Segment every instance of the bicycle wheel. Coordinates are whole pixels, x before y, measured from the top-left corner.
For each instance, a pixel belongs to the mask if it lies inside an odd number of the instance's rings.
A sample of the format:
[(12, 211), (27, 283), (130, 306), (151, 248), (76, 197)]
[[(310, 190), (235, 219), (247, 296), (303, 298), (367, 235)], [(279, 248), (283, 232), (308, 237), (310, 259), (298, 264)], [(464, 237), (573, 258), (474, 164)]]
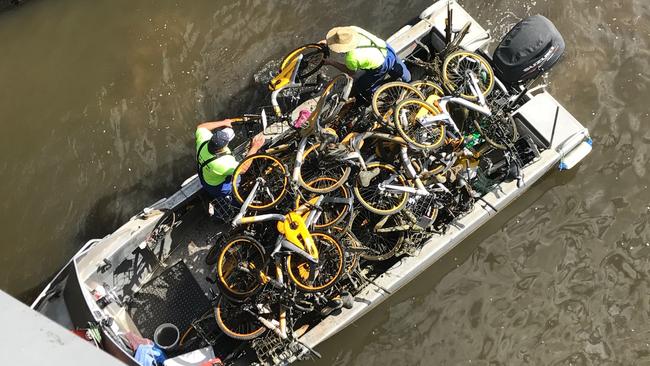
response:
[(503, 117), (493, 116), (474, 119), (474, 124), (480, 135), (492, 146), (498, 149), (505, 150), (508, 148), (508, 144), (514, 143), (518, 138), (519, 136), (516, 123), (511, 116)]
[[(342, 164), (340, 160), (329, 157), (326, 151), (320, 151), (321, 144), (316, 144), (306, 149), (303, 155), (303, 162), (299, 169), (300, 170), (299, 179), (299, 184), (308, 191), (322, 194), (331, 192), (341, 187), (347, 180), (351, 172), (351, 167), (345, 164)], [(305, 182), (318, 182), (318, 184), (311, 184)], [(321, 180), (317, 181), (318, 178), (328, 178), (325, 180)]]
[(253, 238), (248, 236), (240, 236), (232, 239), (221, 249), (217, 263), (217, 283), (224, 294), (236, 299), (240, 299), (248, 297), (255, 293), (261, 284), (258, 273), (264, 270), (264, 266), (266, 262), (265, 251), (259, 242)]
[(415, 98), (424, 99), (425, 95), (415, 87), (407, 83), (401, 82), (390, 82), (380, 86), (374, 93), (372, 97), (372, 110), (376, 117), (386, 126), (390, 125), (391, 121), (391, 116), (394, 110), (394, 107), (401, 101), (405, 99)]
[(297, 48), (292, 51), (281, 60), (280, 70), (284, 69), (294, 58), (301, 54), (303, 55), (299, 68), (297, 76), (298, 81), (302, 81), (317, 72), (322, 66), (326, 57), (328, 56), (328, 50), (326, 46), (319, 44), (307, 44)]
[[(340, 222), (345, 217), (349, 210), (349, 202), (327, 202), (322, 204), (321, 205), (321, 214), (314, 224), (314, 229), (325, 229)], [(348, 189), (340, 185), (338, 188), (331, 192), (324, 194), (326, 199), (334, 199), (347, 201), (350, 197), (350, 193)], [(329, 186), (334, 179), (326, 177), (320, 177), (313, 180), (307, 184), (311, 187), (318, 187), (322, 185)], [(319, 194), (312, 193), (302, 195), (308, 200), (319, 196)], [(299, 206), (304, 203), (300, 196), (296, 200), (296, 206)]]
[(425, 120), (441, 113), (439, 109), (421, 100), (415, 99), (408, 99), (399, 103), (395, 109), (395, 113), (394, 117), (397, 130), (404, 140), (419, 148), (428, 149), (436, 149), (444, 144), (445, 138), (445, 128), (444, 123), (440, 121), (429, 124), (423, 124)]
[(381, 215), (390, 215), (402, 210), (408, 199), (410, 193), (393, 188), (391, 189), (384, 187), (388, 185), (395, 187), (408, 187), (406, 180), (395, 168), (389, 165), (380, 163), (372, 163), (367, 165), (367, 170), (359, 172), (354, 184), (353, 189), (355, 196), (365, 208), (374, 213)]
[(219, 328), (229, 337), (239, 340), (251, 340), (258, 337), (264, 333), (266, 329), (253, 314), (249, 313), (242, 304), (230, 302), (222, 296), (214, 310), (214, 317)]
[(178, 345), (180, 349), (186, 350), (199, 348), (201, 345), (201, 343), (205, 343), (203, 338), (197, 328), (211, 316), (212, 311), (211, 309), (200, 316), (197, 320), (193, 321), (191, 325), (182, 333), (179, 339)]
[(352, 87), (352, 78), (344, 74), (338, 74), (325, 86), (314, 111), (310, 117), (310, 121), (314, 121), (322, 128), (335, 119), (348, 98)]
[(249, 156), (244, 159), (235, 170), (233, 176), (233, 195), (241, 205), (249, 195), (258, 179), (261, 178), (256, 195), (249, 207), (256, 210), (262, 210), (274, 207), (286, 194), (287, 178), (286, 170), (284, 166), (279, 160), (272, 156), (263, 154)]
[(427, 80), (418, 80), (410, 83), (410, 85), (420, 91), (423, 95), (422, 99), (426, 100), (430, 96), (434, 95), (440, 97), (444, 96), (444, 92), (441, 87), (437, 84), (431, 81)]
[(219, 256), (221, 247), (218, 243), (216, 243), (211, 246), (206, 255), (204, 259), (205, 264), (210, 266), (216, 264), (217, 261)]
[(486, 142), (495, 148), (505, 150), (510, 143), (514, 143), (519, 137), (519, 135), (516, 123), (510, 112), (511, 111), (508, 105), (509, 101), (509, 97), (508, 93), (498, 88), (492, 92), (490, 96), (486, 101), (492, 112), (492, 116), (479, 115), (473, 121), (475, 127), (477, 131)]
[(312, 232), (311, 234), (318, 252), (318, 263), (313, 263), (298, 254), (292, 254), (287, 256), (286, 263), (287, 270), (289, 277), (295, 284), (298, 288), (306, 292), (318, 292), (326, 290), (332, 287), (340, 277), (344, 270), (345, 258), (344, 249), (336, 239), (328, 234), (321, 232)]
[(360, 253), (361, 258), (371, 261), (380, 261), (388, 259), (394, 256), (401, 248), (403, 244), (406, 232), (398, 230), (385, 232), (377, 232), (377, 228), (388, 228), (400, 225), (396, 215), (386, 216), (376, 215), (366, 211), (358, 211), (353, 220), (351, 230), (359, 241), (365, 246), (365, 250)]
[(472, 52), (462, 51), (458, 51), (452, 53), (445, 58), (442, 69), (443, 84), (451, 93), (460, 95), (461, 97), (474, 102), (479, 97), (472, 93), (470, 86), (470, 81), (467, 72), (470, 71), (477, 77), (479, 89), (485, 97), (491, 92), (494, 84), (494, 76), (493, 69), (484, 58)]
[(199, 334), (196, 329), (192, 324), (180, 337), (178, 345), (180, 349), (191, 349), (195, 347), (200, 348), (197, 343), (200, 343), (200, 338)]
[[(351, 231), (334, 225), (333, 230), (339, 237), (339, 241), (345, 249), (346, 264), (345, 268), (347, 273), (352, 273), (357, 267), (360, 257), (360, 250), (362, 247), (359, 242)], [(348, 248), (352, 248), (352, 250), (348, 250)]]

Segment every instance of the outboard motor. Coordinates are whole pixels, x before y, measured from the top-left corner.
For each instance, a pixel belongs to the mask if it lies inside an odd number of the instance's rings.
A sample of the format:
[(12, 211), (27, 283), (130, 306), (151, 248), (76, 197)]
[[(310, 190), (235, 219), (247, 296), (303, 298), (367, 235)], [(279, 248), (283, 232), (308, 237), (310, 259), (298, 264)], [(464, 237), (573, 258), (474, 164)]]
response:
[(535, 15), (524, 19), (515, 25), (504, 37), (495, 50), (493, 56), (493, 66), (498, 78), (503, 82), (510, 85), (520, 84), (533, 79), (550, 69), (561, 57), (565, 49), (565, 43), (562, 36), (550, 20), (541, 15)]

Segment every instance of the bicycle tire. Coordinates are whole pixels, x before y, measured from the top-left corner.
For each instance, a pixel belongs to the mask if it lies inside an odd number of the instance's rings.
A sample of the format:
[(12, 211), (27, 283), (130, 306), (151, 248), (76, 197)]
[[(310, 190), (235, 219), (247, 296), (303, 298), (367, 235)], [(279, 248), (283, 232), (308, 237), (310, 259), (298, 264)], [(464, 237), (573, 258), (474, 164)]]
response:
[(321, 128), (325, 127), (329, 123), (333, 121), (338, 115), (341, 109), (350, 95), (353, 79), (347, 75), (342, 73), (333, 77), (325, 86), (320, 96), (316, 107), (312, 115)]
[[(478, 97), (472, 94), (468, 94), (469, 86), (463, 74), (465, 70), (473, 69), (479, 82), (479, 87), (483, 95), (486, 96), (492, 91), (494, 84), (494, 72), (488, 61), (476, 53), (465, 51), (457, 51), (448, 55), (443, 62), (442, 71), (443, 85), (450, 93), (454, 94), (458, 93), (462, 98), (472, 101), (476, 101)], [(475, 61), (466, 61), (471, 58)]]
[[(333, 210), (328, 210), (327, 207), (321, 207), (322, 211), (319, 220), (314, 223), (314, 229), (325, 229), (337, 224), (345, 217), (349, 210), (349, 204), (338, 204), (339, 208), (335, 207), (338, 205), (330, 204), (330, 207), (333, 207)], [(338, 188), (329, 193), (336, 191), (340, 193), (334, 197), (350, 198), (351, 194), (347, 188), (343, 186), (339, 186)], [(326, 177), (320, 177), (308, 183), (309, 186), (318, 186), (319, 183), (325, 181), (334, 181), (334, 179)], [(299, 195), (296, 199), (296, 206), (300, 206), (303, 201)], [(305, 195), (305, 198), (310, 199), (313, 195)], [(330, 219), (328, 215), (331, 214), (327, 211), (334, 211)]]
[[(507, 145), (500, 143), (488, 133), (485, 128), (481, 126), (479, 119), (474, 119), (474, 125), (483, 139), (489, 144), (495, 148), (502, 150), (506, 150), (508, 147)], [(518, 139), (519, 135), (516, 123), (512, 117), (513, 116), (508, 116), (500, 121), (506, 120), (507, 121), (503, 127), (509, 129), (510, 136), (508, 136), (510, 143), (514, 143)], [(498, 120), (496, 123), (500, 123)]]
[(181, 335), (179, 339), (178, 346), (182, 349), (186, 349), (192, 347), (195, 343), (198, 338), (198, 333), (195, 327), (192, 323)]
[(207, 344), (202, 344), (203, 339), (201, 337), (194, 326), (190, 324), (190, 326), (181, 336), (179, 340), (178, 347), (184, 350), (193, 350), (204, 346)]
[[(322, 292), (334, 286), (342, 274), (345, 264), (345, 251), (339, 242), (334, 237), (324, 232), (316, 231), (311, 233), (319, 253), (319, 265), (323, 262), (324, 254), (331, 253), (334, 255), (332, 264), (334, 270), (334, 274), (322, 280), (323, 283), (315, 285), (305, 282), (311, 280), (317, 280), (314, 278), (310, 280), (312, 274), (309, 268), (310, 262), (305, 258), (297, 254), (291, 254), (286, 257), (286, 265), (288, 276), (297, 288), (305, 292)], [(323, 272), (322, 266), (317, 273), (319, 278)], [(329, 250), (325, 251), (326, 248), (321, 244), (326, 244), (330, 246)]]
[(202, 314), (199, 318), (194, 321), (190, 325), (181, 335), (179, 339), (178, 344), (179, 348), (187, 350), (191, 349), (193, 350), (200, 347), (202, 345), (206, 345), (209, 341), (201, 336), (196, 327), (196, 323), (201, 323), (209, 319), (212, 313), (212, 309), (210, 309)]
[[(263, 246), (255, 238), (245, 235), (233, 237), (227, 244), (222, 247), (218, 258), (216, 271), (217, 283), (223, 294), (234, 299), (245, 299), (255, 294), (262, 284), (256, 273), (241, 271), (235, 275), (234, 270), (240, 263), (247, 262), (250, 268), (250, 261), (254, 267), (253, 270), (263, 270), (266, 260), (266, 255)], [(243, 243), (250, 245), (252, 252), (248, 253), (244, 252), (237, 255), (228, 251)], [(234, 283), (238, 279), (243, 279), (246, 283)], [(239, 276), (231, 280), (233, 275)], [(243, 249), (236, 249), (238, 251)], [(228, 263), (225, 262), (230, 259)]]
[[(364, 186), (359, 175), (355, 180), (353, 191), (358, 201), (368, 210), (379, 215), (391, 215), (399, 211), (404, 207), (408, 200), (409, 195), (408, 191), (396, 194), (376, 188), (369, 188), (376, 185), (374, 182), (388, 178), (397, 179), (396, 185), (407, 187), (406, 179), (391, 165), (380, 163), (372, 163), (367, 165), (367, 171), (378, 169), (377, 173), (370, 180), (368, 186)], [(379, 198), (376, 202), (371, 202), (368, 198), (371, 193), (374, 197)], [(395, 198), (389, 207), (385, 207), (385, 203), (389, 202), (389, 198)], [(379, 197), (375, 196), (379, 189)]]
[[(342, 228), (338, 226), (334, 226), (333, 231), (342, 238), (338, 241), (346, 248), (345, 252), (346, 258), (346, 273), (350, 274), (354, 271), (358, 264), (360, 257), (360, 251), (357, 250), (361, 248), (360, 244), (354, 235), (347, 229)], [(346, 250), (348, 246), (355, 249), (354, 251)]]
[[(256, 210), (266, 210), (274, 207), (286, 195), (288, 180), (285, 165), (274, 156), (263, 154), (247, 156), (238, 166), (235, 170), (232, 178), (233, 186), (233, 195), (238, 202), (242, 204), (251, 192), (258, 177), (265, 177), (265, 182), (260, 190), (268, 196), (266, 200), (258, 200), (259, 195), (250, 203), (249, 208)], [(247, 168), (244, 172), (245, 166)]]
[(280, 66), (280, 70), (284, 69), (289, 63), (292, 60), (300, 54), (303, 54), (303, 58), (301, 62), (301, 70), (299, 70), (297, 77), (300, 81), (306, 79), (318, 71), (324, 63), (325, 58), (329, 55), (327, 47), (320, 44), (306, 44), (293, 50), (282, 59)]
[[(437, 149), (445, 143), (445, 126), (442, 122), (435, 126), (422, 126), (417, 119), (419, 114), (424, 112), (428, 114), (435, 115), (439, 114), (440, 110), (436, 107), (419, 99), (408, 99), (399, 103), (395, 108), (394, 119), (394, 123), (398, 132), (403, 139), (414, 146), (423, 149)], [(407, 127), (402, 123), (401, 118), (402, 112), (405, 112)]]
[(391, 224), (397, 220), (396, 215), (386, 216), (373, 215), (367, 211), (357, 211), (352, 221), (351, 229), (359, 241), (368, 249), (363, 251), (359, 254), (361, 258), (368, 261), (382, 261), (393, 257), (403, 246), (405, 235), (404, 231), (397, 231), (389, 233), (375, 233), (374, 228), (380, 220), (386, 220), (386, 223)]
[[(299, 169), (298, 182), (300, 186), (310, 192), (323, 194), (331, 192), (343, 186), (350, 176), (351, 171), (351, 167), (347, 165), (342, 166), (341, 161), (331, 161), (331, 159), (323, 159), (319, 150), (320, 144), (314, 144), (303, 152), (303, 162)], [(305, 182), (311, 182), (320, 177), (331, 179), (331, 184), (316, 186), (311, 185)], [(309, 169), (315, 169), (317, 173), (310, 173)]]
[(410, 85), (420, 91), (423, 95), (423, 100), (426, 100), (429, 96), (434, 95), (440, 97), (444, 96), (444, 92), (442, 88), (437, 84), (432, 81), (428, 80), (418, 80), (410, 83)]
[(425, 99), (425, 95), (416, 88), (410, 84), (403, 82), (396, 81), (383, 84), (373, 93), (372, 100), (372, 109), (375, 116), (378, 120), (386, 126), (390, 126), (391, 118), (394, 108), (401, 100), (414, 98)]
[(211, 266), (217, 263), (217, 262), (219, 255), (220, 250), (220, 246), (217, 242), (210, 247), (210, 248), (206, 254), (204, 261), (205, 264)]
[(255, 339), (264, 333), (267, 329), (256, 319), (244, 319), (249, 320), (247, 324), (238, 319), (239, 320), (235, 323), (241, 328), (247, 325), (253, 325), (244, 333), (239, 329), (232, 329), (234, 328), (230, 321), (225, 321), (226, 316), (232, 316), (234, 313), (238, 315), (246, 314), (248, 318), (252, 318), (253, 314), (249, 314), (242, 310), (240, 304), (233, 304), (223, 297), (221, 297), (214, 309), (214, 315), (217, 325), (222, 332), (231, 338), (244, 341)]

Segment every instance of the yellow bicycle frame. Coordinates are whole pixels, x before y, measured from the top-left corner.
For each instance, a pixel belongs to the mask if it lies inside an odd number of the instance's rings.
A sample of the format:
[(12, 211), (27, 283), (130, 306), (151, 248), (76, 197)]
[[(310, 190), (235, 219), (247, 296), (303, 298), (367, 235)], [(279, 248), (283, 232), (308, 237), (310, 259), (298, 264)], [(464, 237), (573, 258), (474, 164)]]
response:
[(307, 253), (312, 257), (317, 260), (319, 255), (317, 247), (315, 245), (313, 238), (306, 225), (303, 217), (298, 213), (293, 211), (285, 215), (285, 221), (278, 222), (277, 227), (279, 233), (283, 234), (288, 241)]
[(275, 91), (293, 82), (294, 72), (298, 64), (300, 57), (295, 57), (290, 60), (288, 64), (280, 70), (279, 74), (277, 75), (269, 82), (268, 87), (270, 91)]
[[(433, 95), (429, 95), (426, 99), (427, 100), (425, 101), (439, 111), (437, 112), (440, 113), (440, 109), (437, 105), (437, 103), (440, 98), (440, 97), (434, 94), (431, 94)], [(420, 109), (416, 115), (416, 119), (420, 119), (424, 117), (425, 115), (430, 113), (426, 108), (422, 107)]]

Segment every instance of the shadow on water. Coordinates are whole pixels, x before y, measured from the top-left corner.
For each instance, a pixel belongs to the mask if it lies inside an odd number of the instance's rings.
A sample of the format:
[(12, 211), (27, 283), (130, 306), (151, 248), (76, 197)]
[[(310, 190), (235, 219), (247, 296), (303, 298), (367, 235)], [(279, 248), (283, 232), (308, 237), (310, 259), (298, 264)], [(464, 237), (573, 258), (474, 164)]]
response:
[[(192, 160), (189, 155), (175, 160), (162, 166), (157, 170), (146, 175), (136, 184), (115, 191), (96, 199), (94, 205), (89, 209), (87, 214), (79, 225), (79, 230), (70, 241), (77, 243), (75, 250), (79, 248), (86, 242), (94, 238), (101, 238), (111, 233), (137, 213), (148, 204), (154, 203), (161, 198), (169, 196), (178, 188), (174, 185), (163, 185), (158, 182), (181, 182), (192, 174), (191, 167), (187, 167), (187, 162)], [(49, 281), (54, 273), (35, 287), (16, 295), (22, 302), (30, 303), (39, 292)], [(140, 202), (141, 206), (137, 206)]]
[[(93, 238), (101, 238), (111, 233), (136, 214), (144, 207), (172, 194), (179, 188), (180, 183), (195, 173), (194, 166), (194, 154), (187, 154), (172, 161), (156, 167), (156, 169), (146, 174), (136, 183), (128, 187), (119, 189), (96, 199), (88, 211), (71, 241), (78, 244), (75, 250), (81, 247), (84, 243)], [(237, 91), (236, 96), (228, 101), (226, 105), (216, 108), (220, 110), (233, 111), (233, 116), (259, 109), (265, 106), (266, 101), (264, 88), (251, 80), (250, 84), (242, 86), (242, 90)], [(52, 273), (48, 278), (37, 285), (16, 295), (17, 299), (29, 304), (56, 273)], [(217, 96), (208, 94), (206, 89), (206, 97), (203, 103), (206, 114), (211, 115), (216, 114), (213, 102)], [(189, 142), (186, 147), (186, 151), (192, 151), (195, 143)]]

